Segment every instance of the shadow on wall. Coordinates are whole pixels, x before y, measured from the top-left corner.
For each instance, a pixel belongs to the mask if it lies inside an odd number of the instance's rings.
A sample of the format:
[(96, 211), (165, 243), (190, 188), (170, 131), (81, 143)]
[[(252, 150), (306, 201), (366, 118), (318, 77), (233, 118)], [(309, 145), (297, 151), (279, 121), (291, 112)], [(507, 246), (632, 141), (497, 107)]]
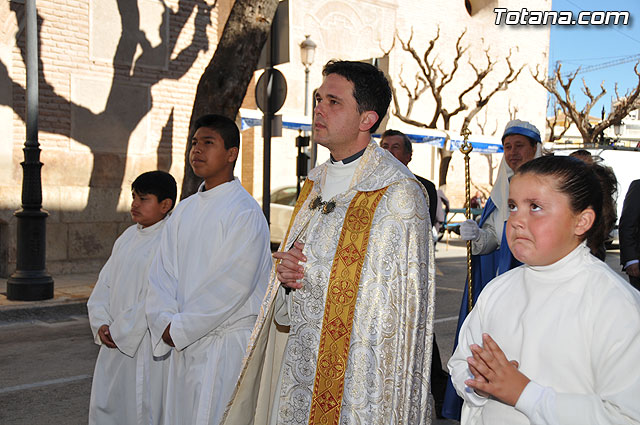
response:
[(9, 273), (8, 261), (9, 257), (9, 227), (7, 222), (3, 220), (0, 220), (0, 277), (8, 277)]
[[(170, 95), (162, 92), (154, 104), (152, 88), (161, 81), (179, 80), (192, 68), (200, 53), (209, 51), (208, 31), (214, 6), (199, 0), (180, 0), (171, 8), (164, 3), (124, 0), (117, 0), (116, 4), (94, 0), (86, 0), (87, 18), (102, 21), (89, 23), (91, 34), (88, 51), (85, 33), (70, 45), (80, 68), (87, 67), (96, 73), (76, 73), (73, 64), (67, 68), (50, 65), (50, 52), (43, 58), (39, 51), (39, 121), (40, 141), (45, 150), (49, 144), (47, 137), (64, 136), (88, 147), (93, 160), (86, 204), (83, 211), (52, 211), (47, 223), (47, 263), (58, 272), (74, 271), (70, 262), (75, 259), (83, 268), (92, 263), (102, 263), (108, 257), (115, 238), (130, 224), (128, 214), (117, 211), (122, 189), (130, 146), (143, 146), (147, 151), (149, 143), (156, 142), (155, 157), (142, 172), (155, 167), (168, 171), (172, 164), (174, 109), (169, 109)], [(0, 267), (0, 275), (5, 276), (15, 270), (15, 220), (12, 213), (21, 206), (16, 205), (14, 210), (0, 210)], [(74, 152), (65, 151), (44, 161), (46, 166), (60, 170), (46, 184), (72, 187), (89, 154), (73, 156)], [(0, 81), (5, 80), (13, 95), (0, 98), (0, 104), (8, 106), (24, 124), (26, 117), (26, 90), (22, 83), (11, 78), (8, 66), (0, 60)], [(13, 13), (18, 24), (14, 40), (0, 40), (8, 45), (16, 43), (24, 63), (26, 56), (23, 2), (9, 2), (9, 14)], [(147, 133), (150, 126), (149, 112), (161, 103), (167, 107), (154, 110), (155, 115), (167, 117), (159, 139), (153, 142)], [(77, 28), (70, 13), (66, 23), (46, 22), (42, 15), (38, 16), (38, 47), (42, 46), (42, 32), (64, 24), (65, 28)], [(52, 80), (71, 80), (71, 96), (57, 92)], [(123, 28), (118, 39), (104, 41), (107, 28)], [(49, 45), (52, 40), (66, 43), (70, 37), (51, 32), (45, 34)], [(158, 16), (156, 27), (150, 30), (150, 16)], [(77, 58), (77, 51), (86, 51), (89, 57)], [(110, 64), (107, 70), (96, 57)], [(146, 158), (152, 158), (154, 154), (152, 147)], [(100, 77), (110, 75), (111, 80)], [(193, 33), (184, 37), (183, 32)]]
[[(120, 212), (109, 221), (100, 221), (88, 222), (68, 221), (65, 217), (77, 217), (78, 211), (51, 211), (46, 224), (46, 267), (49, 274), (62, 274), (96, 272), (103, 266), (110, 254), (115, 241), (125, 229), (134, 224), (131, 220), (128, 212)], [(0, 213), (2, 217), (11, 217), (7, 220), (0, 219), (0, 277), (6, 278), (16, 270), (17, 245), (16, 220), (13, 215), (14, 211), (1, 208)]]

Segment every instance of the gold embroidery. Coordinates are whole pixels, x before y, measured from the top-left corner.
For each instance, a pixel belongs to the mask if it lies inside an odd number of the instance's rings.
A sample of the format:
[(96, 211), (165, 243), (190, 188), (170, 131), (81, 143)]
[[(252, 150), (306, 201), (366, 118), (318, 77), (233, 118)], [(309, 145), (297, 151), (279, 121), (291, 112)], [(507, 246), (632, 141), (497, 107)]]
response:
[(372, 192), (358, 192), (350, 204), (346, 214), (345, 220), (332, 266), (323, 321), (309, 423), (311, 425), (338, 425), (344, 388), (344, 376), (347, 364), (353, 319), (362, 268), (367, 249), (370, 231), (376, 207), (387, 189), (383, 188)]

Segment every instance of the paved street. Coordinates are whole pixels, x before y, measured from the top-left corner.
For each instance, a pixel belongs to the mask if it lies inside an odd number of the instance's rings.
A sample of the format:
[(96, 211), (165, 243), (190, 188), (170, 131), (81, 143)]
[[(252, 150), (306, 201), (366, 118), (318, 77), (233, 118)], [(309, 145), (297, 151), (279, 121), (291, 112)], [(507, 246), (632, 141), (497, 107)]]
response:
[(0, 424), (48, 425), (87, 424), (91, 378), (98, 348), (93, 342), (86, 317), (76, 316), (74, 317), (56, 317), (51, 321), (25, 322), (0, 326)]
[[(36, 319), (30, 318), (17, 322), (9, 322), (0, 317), (0, 424), (7, 425), (21, 424), (36, 425), (86, 424), (92, 373), (98, 348), (93, 342), (86, 316), (78, 313), (77, 309), (59, 310), (49, 315), (41, 315)], [(444, 366), (451, 353), (460, 300), (466, 274), (465, 247), (459, 239), (452, 239), (449, 244), (442, 242), (438, 244), (436, 253), (437, 281), (436, 334)], [(607, 262), (617, 271), (618, 251), (609, 251)], [(457, 421), (435, 420), (435, 425), (454, 425)]]

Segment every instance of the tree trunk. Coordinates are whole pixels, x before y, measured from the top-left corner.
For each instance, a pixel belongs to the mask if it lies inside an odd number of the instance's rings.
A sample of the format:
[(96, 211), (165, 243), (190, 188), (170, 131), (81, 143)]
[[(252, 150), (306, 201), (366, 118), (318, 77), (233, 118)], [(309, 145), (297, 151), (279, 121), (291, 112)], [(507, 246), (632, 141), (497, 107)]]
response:
[(489, 184), (492, 185), (494, 184), (493, 177), (493, 170), (494, 172), (493, 165), (493, 159), (492, 154), (482, 154), (487, 160), (488, 161), (488, 165), (489, 171), (488, 170), (489, 176)]
[[(235, 119), (245, 96), (247, 88), (255, 71), (262, 48), (267, 38), (278, 4), (278, 0), (235, 0), (216, 50), (212, 59), (202, 75), (198, 85), (190, 122), (189, 140), (193, 133), (193, 124), (198, 117), (207, 114), (214, 113)], [(182, 187), (181, 200), (195, 192), (200, 182), (199, 178), (193, 174), (189, 161), (190, 139), (186, 145), (185, 160), (185, 171)]]
[(446, 185), (446, 181), (448, 172), (448, 168), (451, 161), (453, 152), (439, 147), (438, 151), (440, 155), (439, 178), (439, 187)]

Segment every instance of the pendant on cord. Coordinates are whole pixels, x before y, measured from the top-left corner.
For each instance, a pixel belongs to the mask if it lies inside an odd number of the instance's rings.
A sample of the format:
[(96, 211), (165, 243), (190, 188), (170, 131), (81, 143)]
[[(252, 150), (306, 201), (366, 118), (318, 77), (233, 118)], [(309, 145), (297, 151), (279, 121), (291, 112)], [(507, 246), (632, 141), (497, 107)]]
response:
[(336, 202), (333, 200), (327, 201), (323, 201), (321, 196), (319, 195), (314, 199), (313, 199), (310, 205), (310, 209), (313, 210), (321, 208), (321, 214), (326, 214), (330, 213), (335, 210)]

